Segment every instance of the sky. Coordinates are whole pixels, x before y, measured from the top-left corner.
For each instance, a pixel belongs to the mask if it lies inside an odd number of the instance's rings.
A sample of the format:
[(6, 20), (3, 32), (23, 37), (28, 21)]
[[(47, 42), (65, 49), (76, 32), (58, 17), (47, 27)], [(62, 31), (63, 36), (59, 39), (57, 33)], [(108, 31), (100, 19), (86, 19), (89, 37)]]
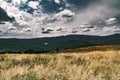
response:
[(47, 37), (51, 37), (67, 35), (92, 35), (104, 36), (113, 34), (120, 33), (120, 5), (119, 7), (120, 0), (0, 0), (0, 38), (32, 38)]

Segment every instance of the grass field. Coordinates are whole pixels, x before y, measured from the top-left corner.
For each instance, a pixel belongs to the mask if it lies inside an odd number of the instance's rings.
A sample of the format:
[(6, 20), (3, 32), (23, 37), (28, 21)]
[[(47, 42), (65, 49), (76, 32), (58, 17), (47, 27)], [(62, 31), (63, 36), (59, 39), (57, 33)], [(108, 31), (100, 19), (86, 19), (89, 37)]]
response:
[[(0, 80), (120, 80), (120, 53), (119, 46), (115, 47), (115, 46), (105, 46), (101, 47), (93, 47), (76, 49), (74, 52), (74, 50), (70, 50), (62, 52), (60, 52), (53, 54), (49, 53), (45, 54), (0, 54)], [(84, 52), (80, 50), (84, 50), (86, 52)], [(96, 50), (93, 49), (97, 48), (96, 49)]]

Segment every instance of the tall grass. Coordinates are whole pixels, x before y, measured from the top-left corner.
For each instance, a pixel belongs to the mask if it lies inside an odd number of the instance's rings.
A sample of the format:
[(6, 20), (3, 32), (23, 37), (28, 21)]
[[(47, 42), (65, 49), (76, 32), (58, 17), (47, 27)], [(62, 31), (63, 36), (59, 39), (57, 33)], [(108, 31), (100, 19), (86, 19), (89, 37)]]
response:
[(1, 54), (0, 57), (0, 80), (120, 80), (120, 50), (112, 50), (108, 51), (100, 51), (84, 52), (73, 52), (69, 53), (69, 52), (53, 54)]

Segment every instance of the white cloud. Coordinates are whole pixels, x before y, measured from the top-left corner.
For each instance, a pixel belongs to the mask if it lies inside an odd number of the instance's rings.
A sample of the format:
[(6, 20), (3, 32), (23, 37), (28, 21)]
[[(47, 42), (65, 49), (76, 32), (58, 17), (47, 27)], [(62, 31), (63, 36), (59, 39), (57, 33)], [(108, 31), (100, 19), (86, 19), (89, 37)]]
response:
[[(57, 18), (59, 20), (63, 21), (65, 17), (67, 20), (68, 20), (72, 18), (75, 14), (75, 13), (70, 10), (66, 9), (62, 11), (56, 14), (55, 13), (55, 18)], [(66, 20), (65, 19), (65, 21), (66, 21)]]
[(14, 5), (18, 5), (22, 3), (26, 4), (25, 3), (29, 0), (12, 0), (12, 2)]
[(75, 13), (70, 10), (66, 9), (57, 14), (54, 16), (73, 16)]
[(38, 9), (39, 3), (40, 2), (35, 1), (31, 1), (27, 4), (34, 9)]
[(112, 24), (117, 22), (117, 19), (115, 18), (110, 18), (107, 20), (105, 20), (105, 23), (108, 24)]
[(55, 3), (60, 4), (60, 0), (54, 0)]

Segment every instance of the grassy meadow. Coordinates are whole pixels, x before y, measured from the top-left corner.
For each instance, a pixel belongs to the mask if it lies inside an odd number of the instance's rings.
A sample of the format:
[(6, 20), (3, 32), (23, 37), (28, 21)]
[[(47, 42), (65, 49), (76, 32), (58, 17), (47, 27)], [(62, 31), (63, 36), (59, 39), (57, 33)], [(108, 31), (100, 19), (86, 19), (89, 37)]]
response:
[(89, 47), (72, 50), (65, 51), (61, 52), (52, 53), (34, 54), (8, 54), (0, 54), (0, 80), (120, 80), (120, 46), (99, 46), (95, 47)]

